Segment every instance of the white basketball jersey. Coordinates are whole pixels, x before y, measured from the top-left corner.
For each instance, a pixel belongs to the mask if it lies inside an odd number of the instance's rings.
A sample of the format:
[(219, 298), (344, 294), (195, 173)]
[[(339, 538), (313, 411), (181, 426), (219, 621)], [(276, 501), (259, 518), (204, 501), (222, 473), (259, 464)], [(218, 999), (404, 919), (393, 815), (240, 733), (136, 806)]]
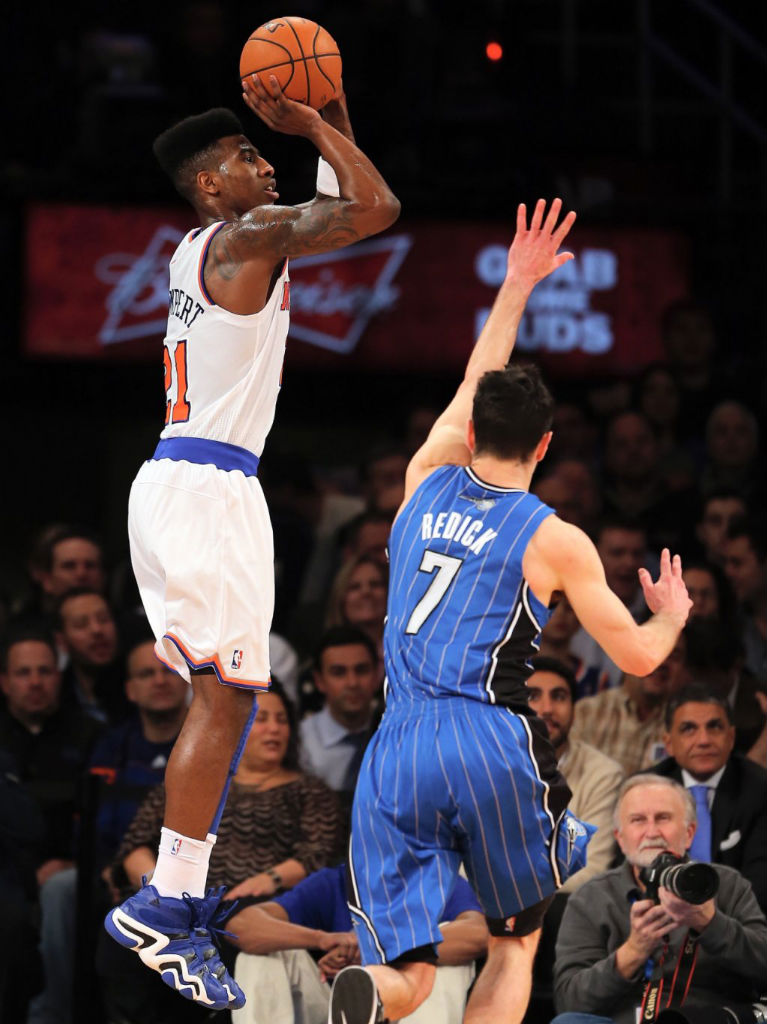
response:
[(202, 272), (212, 238), (227, 222), (219, 222), (186, 235), (170, 260), (169, 318), (164, 347), (166, 418), (161, 438), (192, 437), (233, 444), (260, 456), (273, 421), (279, 389), (289, 323), (289, 280), (287, 259), (262, 311), (251, 315), (234, 314), (215, 304), (206, 291)]

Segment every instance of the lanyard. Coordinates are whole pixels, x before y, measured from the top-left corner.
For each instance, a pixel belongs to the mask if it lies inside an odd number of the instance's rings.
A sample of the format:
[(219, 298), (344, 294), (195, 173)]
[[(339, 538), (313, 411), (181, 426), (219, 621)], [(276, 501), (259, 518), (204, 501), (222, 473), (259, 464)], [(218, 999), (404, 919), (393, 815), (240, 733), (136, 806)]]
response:
[[(686, 934), (678, 956), (665, 1008), (671, 1007), (676, 992), (678, 980), (680, 989), (685, 986), (678, 1004), (683, 1006), (687, 997), (696, 965), (698, 946), (698, 934), (690, 930)], [(652, 1024), (656, 1019), (661, 1009), (664, 985), (663, 968), (669, 946), (667, 940), (663, 946), (660, 958), (654, 965), (643, 995), (639, 1019), (642, 1024)]]

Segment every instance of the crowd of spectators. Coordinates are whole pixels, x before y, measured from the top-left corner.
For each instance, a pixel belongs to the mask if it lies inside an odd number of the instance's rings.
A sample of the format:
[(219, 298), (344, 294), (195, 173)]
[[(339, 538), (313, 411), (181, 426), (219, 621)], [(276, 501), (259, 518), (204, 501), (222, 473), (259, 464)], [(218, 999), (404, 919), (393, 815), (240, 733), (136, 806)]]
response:
[[(575, 1009), (587, 984), (571, 980), (578, 931), (566, 924), (566, 965), (552, 978), (556, 930), (569, 899), (621, 860), (611, 817), (621, 782), (638, 771), (672, 778), (690, 790), (708, 785), (708, 815), (698, 800), (699, 841), (696, 856), (738, 873), (728, 892), (746, 887), (763, 914), (767, 906), (767, 554), (764, 523), (765, 477), (760, 461), (760, 394), (725, 371), (706, 310), (687, 302), (669, 311), (663, 327), (668, 361), (648, 368), (632, 386), (587, 386), (558, 403), (551, 449), (532, 487), (543, 500), (592, 535), (610, 585), (639, 622), (648, 614), (636, 574), (642, 566), (656, 574), (661, 547), (681, 553), (693, 607), (688, 624), (667, 660), (645, 679), (623, 674), (583, 631), (566, 599), (560, 600), (543, 634), (530, 685), (531, 710), (544, 719), (579, 816), (598, 825), (589, 868), (573, 878), (549, 912), (532, 1005)], [(15, 957), (25, 963), (23, 986), (10, 957), (0, 970), (0, 1017), (37, 1024), (104, 1020), (148, 1024), (204, 1017), (202, 1011), (179, 999), (106, 937), (98, 924), (107, 908), (151, 873), (162, 815), (164, 769), (187, 710), (187, 687), (155, 659), (149, 630), (127, 565), (108, 566), (96, 531), (43, 522), (27, 558), (29, 586), (6, 607), (0, 678), (0, 888)], [(389, 526), (402, 497), (406, 463), (437, 414), (425, 404), (412, 410), (401, 437), (375, 448), (344, 476), (347, 486), (331, 486), (320, 465), (265, 463), (264, 482), (275, 532), (277, 602), (272, 639), (273, 691), (259, 697), (259, 711), (224, 814), (210, 866), (210, 884), (229, 888), (224, 950), (239, 978), (260, 989), (270, 977), (301, 1023), (321, 1019), (326, 981), (358, 954), (339, 891), (354, 774), (383, 707), (382, 641), (388, 581), (385, 547)], [(464, 995), (486, 937), (472, 894), (457, 891), (447, 919), (444, 967), (458, 968)], [(631, 846), (618, 828), (620, 850)]]

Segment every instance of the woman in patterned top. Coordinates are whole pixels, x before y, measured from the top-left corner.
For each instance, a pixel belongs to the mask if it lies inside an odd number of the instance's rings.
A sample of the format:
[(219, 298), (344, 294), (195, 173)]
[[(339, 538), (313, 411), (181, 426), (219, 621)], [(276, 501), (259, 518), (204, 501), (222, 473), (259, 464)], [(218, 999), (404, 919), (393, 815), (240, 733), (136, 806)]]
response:
[[(210, 861), (208, 885), (230, 887), (225, 898), (264, 898), (291, 887), (316, 870), (334, 862), (342, 852), (341, 817), (336, 795), (321, 781), (297, 770), (297, 733), (294, 727), (292, 708), (281, 686), (274, 680), (271, 691), (258, 695), (258, 711), (239, 768), (234, 778)], [(146, 797), (124, 838), (115, 861), (116, 875), (124, 875), (134, 889), (140, 887), (142, 875), (152, 875), (163, 816), (165, 792), (161, 785)]]

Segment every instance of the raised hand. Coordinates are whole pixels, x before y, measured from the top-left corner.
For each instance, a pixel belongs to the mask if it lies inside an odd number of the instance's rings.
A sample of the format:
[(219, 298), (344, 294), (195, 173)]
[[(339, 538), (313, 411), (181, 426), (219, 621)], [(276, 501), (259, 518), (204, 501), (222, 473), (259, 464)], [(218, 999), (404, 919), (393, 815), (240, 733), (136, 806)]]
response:
[(528, 283), (531, 288), (565, 263), (575, 257), (571, 252), (557, 253), (576, 219), (576, 212), (570, 211), (557, 227), (557, 222), (562, 206), (562, 200), (558, 198), (553, 201), (545, 219), (546, 201), (541, 199), (536, 202), (529, 229), (527, 225), (527, 212), (525, 204), (520, 204), (517, 213), (516, 233), (508, 254), (507, 269), (507, 278)]
[(692, 603), (683, 580), (681, 559), (679, 555), (674, 555), (672, 560), (669, 549), (664, 548), (661, 554), (660, 565), (660, 576), (654, 584), (648, 570), (639, 568), (639, 578), (648, 607), (652, 613), (664, 612), (678, 620), (681, 627), (686, 622)]
[(254, 73), (243, 79), (243, 98), (248, 107), (271, 129), (286, 134), (293, 135), (308, 136), (321, 120), (319, 113), (308, 105), (288, 99), (283, 93), (275, 75), (263, 76)]

